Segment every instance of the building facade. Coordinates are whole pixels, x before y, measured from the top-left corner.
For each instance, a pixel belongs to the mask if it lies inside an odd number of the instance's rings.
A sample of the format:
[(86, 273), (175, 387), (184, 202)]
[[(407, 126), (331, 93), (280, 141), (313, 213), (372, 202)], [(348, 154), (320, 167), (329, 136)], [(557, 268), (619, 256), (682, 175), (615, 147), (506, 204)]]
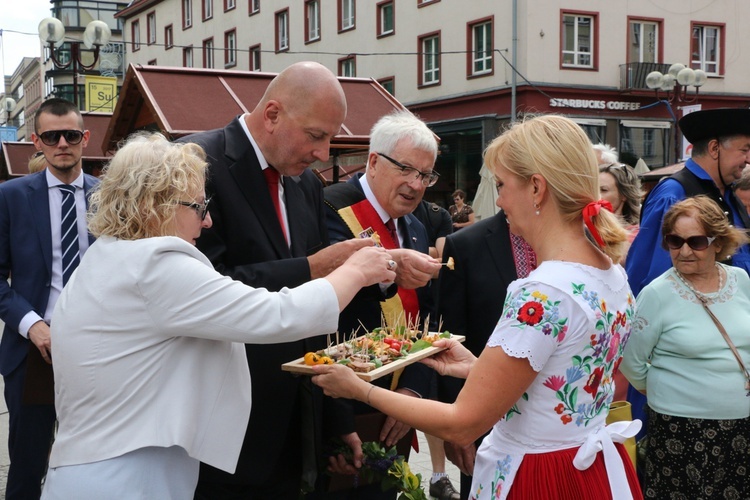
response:
[[(483, 148), (510, 120), (537, 113), (562, 113), (578, 121), (594, 142), (606, 142), (618, 148), (623, 159), (632, 163), (642, 157), (651, 168), (670, 164), (684, 157), (684, 148), (675, 124), (682, 114), (697, 107), (748, 107), (750, 100), (746, 82), (750, 54), (741, 48), (748, 46), (750, 35), (740, 21), (750, 17), (750, 2), (743, 0), (716, 0), (709, 2), (685, 2), (681, 0), (627, 0), (616, 2), (593, 0), (497, 0), (490, 2), (446, 0), (136, 0), (116, 16), (122, 21), (127, 63), (276, 72), (299, 60), (316, 60), (340, 75), (375, 79), (401, 102), (425, 119), (441, 138), (441, 153), (437, 164), (442, 180), (428, 191), (428, 197), (447, 205), (451, 191), (461, 187), (472, 197), (478, 187)], [(688, 85), (680, 97), (648, 89), (645, 77), (654, 70), (665, 72), (673, 62), (706, 72), (707, 78), (695, 100), (696, 87)]]
[[(55, 48), (55, 62), (51, 56), (50, 47), (44, 47), (42, 56), (45, 72), (44, 97), (53, 95), (79, 103), (82, 110), (101, 111), (100, 109), (86, 109), (85, 75), (117, 77), (118, 87), (121, 86), (125, 68), (125, 49), (122, 39), (122, 22), (115, 17), (116, 13), (127, 6), (127, 2), (108, 0), (52, 0), (51, 12), (53, 17), (59, 19), (65, 28), (65, 41)], [(96, 59), (94, 48), (88, 49), (81, 43), (85, 29), (89, 23), (96, 20), (105, 21), (112, 33), (111, 41), (100, 49)], [(78, 96), (74, 95), (74, 87), (77, 87)], [(74, 85), (75, 74), (79, 78)], [(79, 56), (78, 60), (74, 57), (77, 51)], [(73, 44), (78, 45), (74, 50)], [(116, 98), (116, 93), (111, 97)]]
[(33, 130), (33, 117), (42, 100), (43, 82), (43, 74), (40, 59), (35, 57), (24, 57), (19, 65), (11, 76), (5, 78), (5, 89), (10, 91), (6, 94), (0, 94), (0, 102), (4, 103), (6, 97), (11, 99), (16, 103), (10, 113), (3, 108), (0, 123), (17, 129), (16, 137), (12, 139), (18, 141), (31, 140), (31, 134)]

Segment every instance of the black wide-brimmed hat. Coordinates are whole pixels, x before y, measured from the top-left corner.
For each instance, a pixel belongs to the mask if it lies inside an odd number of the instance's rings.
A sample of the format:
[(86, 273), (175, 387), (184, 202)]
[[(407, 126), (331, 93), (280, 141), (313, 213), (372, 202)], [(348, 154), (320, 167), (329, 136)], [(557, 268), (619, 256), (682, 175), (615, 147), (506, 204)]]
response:
[(743, 135), (750, 136), (750, 109), (736, 108), (721, 108), (692, 112), (680, 119), (679, 126), (686, 139), (693, 144), (705, 140), (716, 139), (736, 135)]

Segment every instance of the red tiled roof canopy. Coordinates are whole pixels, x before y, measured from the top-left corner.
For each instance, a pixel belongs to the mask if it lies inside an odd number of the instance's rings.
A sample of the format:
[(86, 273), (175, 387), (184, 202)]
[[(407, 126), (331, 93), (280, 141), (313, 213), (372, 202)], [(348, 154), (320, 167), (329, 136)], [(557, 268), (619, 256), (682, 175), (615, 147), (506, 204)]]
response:
[[(159, 130), (174, 138), (201, 131), (223, 127), (238, 115), (252, 110), (263, 95), (267, 86), (276, 75), (272, 73), (130, 65), (128, 69), (113, 117), (101, 148), (112, 151), (118, 142), (137, 130)], [(369, 130), (380, 117), (404, 106), (372, 79), (338, 77), (347, 98), (348, 110), (347, 117), (338, 135), (333, 139), (331, 148), (341, 150), (366, 149), (369, 144)]]

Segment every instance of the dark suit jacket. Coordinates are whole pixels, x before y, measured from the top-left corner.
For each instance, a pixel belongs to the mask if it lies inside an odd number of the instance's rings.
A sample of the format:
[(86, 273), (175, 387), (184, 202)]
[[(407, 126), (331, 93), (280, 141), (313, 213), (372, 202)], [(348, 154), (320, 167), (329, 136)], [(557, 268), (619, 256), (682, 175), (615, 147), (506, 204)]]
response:
[[(29, 347), (29, 340), (20, 335), (16, 329), (22, 318), (32, 310), (43, 317), (48, 304), (52, 272), (52, 247), (48, 187), (45, 170), (37, 173), (3, 183), (0, 187), (0, 318), (5, 324), (0, 347), (0, 373), (5, 377), (25, 361)], [(98, 181), (94, 176), (84, 175), (84, 189), (87, 196)], [(90, 244), (95, 240), (89, 234)], [(7, 283), (10, 276), (13, 283)]]
[(517, 278), (516, 269), (505, 215), (501, 212), (493, 217), (482, 220), (447, 237), (443, 255), (444, 262), (453, 257), (455, 267), (453, 271), (443, 267), (439, 280), (438, 309), (442, 317), (444, 328), (455, 334), (467, 336), (464, 345), (478, 356), (483, 350), (501, 315), (508, 285)]
[[(508, 285), (517, 278), (517, 273), (505, 214), (501, 212), (490, 218), (481, 220), (447, 237), (443, 255), (444, 263), (452, 256), (454, 260), (454, 270), (443, 268), (439, 277), (438, 308), (445, 328), (453, 333), (467, 336), (464, 345), (477, 356), (482, 352), (502, 313)], [(463, 380), (445, 376), (440, 378), (438, 390), (441, 402), (454, 402), (463, 385)], [(461, 499), (468, 498), (472, 482), (471, 477), (461, 474)], [(484, 435), (475, 442), (478, 448)]]
[[(218, 271), (251, 286), (277, 291), (284, 287), (295, 287), (310, 280), (310, 270), (306, 256), (312, 254), (328, 245), (321, 183), (311, 172), (305, 171), (300, 177), (284, 177), (285, 200), (292, 245), (287, 247), (258, 159), (237, 117), (227, 127), (183, 137), (180, 141), (197, 143), (205, 149), (210, 166), (206, 193), (213, 198), (209, 208), (214, 225), (203, 232), (196, 245), (212, 262)], [(290, 432), (299, 433), (297, 402), (302, 378), (281, 371), (280, 365), (302, 356), (308, 351), (324, 348), (325, 337), (294, 342), (269, 345), (245, 345), (252, 381), (253, 401), (249, 425), (234, 478), (218, 470), (205, 467), (201, 469), (201, 478), (220, 482), (261, 483), (276, 466), (282, 446)]]
[[(343, 311), (339, 319), (339, 331), (346, 335), (363, 325), (369, 330), (381, 326), (381, 310), (380, 301), (395, 293), (395, 284), (390, 290), (390, 295), (381, 293), (379, 284), (362, 290)], [(332, 207), (342, 208), (365, 199), (358, 175), (343, 184), (329, 186), (324, 191), (328, 206), (327, 213), (328, 229), (332, 242), (342, 241), (356, 237)], [(420, 221), (411, 213), (399, 219), (399, 226), (402, 231), (403, 247), (416, 250), (428, 254), (429, 246), (426, 230)], [(432, 371), (421, 363), (416, 363), (406, 368), (399, 380), (399, 387), (409, 388), (419, 394), (428, 396)], [(417, 290), (420, 307), (420, 314), (425, 315), (430, 311), (431, 292), (428, 285)], [(363, 413), (367, 407), (363, 403), (354, 402), (355, 413)], [(386, 377), (378, 380), (378, 384), (387, 387), (391, 377)], [(357, 201), (342, 205), (338, 200), (348, 197)], [(353, 420), (351, 425), (338, 429), (343, 432), (353, 432)]]

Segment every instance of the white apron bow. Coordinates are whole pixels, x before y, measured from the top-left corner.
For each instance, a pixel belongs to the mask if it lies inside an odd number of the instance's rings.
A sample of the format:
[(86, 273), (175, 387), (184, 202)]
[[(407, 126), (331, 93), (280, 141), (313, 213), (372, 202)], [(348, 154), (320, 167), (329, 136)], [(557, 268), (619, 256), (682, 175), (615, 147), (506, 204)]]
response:
[(632, 495), (625, 471), (624, 465), (614, 443), (622, 443), (627, 439), (636, 435), (642, 427), (641, 421), (636, 419), (632, 421), (621, 421), (599, 428), (596, 432), (589, 434), (586, 440), (581, 446), (573, 461), (574, 466), (579, 470), (585, 470), (589, 468), (596, 458), (597, 452), (602, 451), (613, 500), (633, 500)]

